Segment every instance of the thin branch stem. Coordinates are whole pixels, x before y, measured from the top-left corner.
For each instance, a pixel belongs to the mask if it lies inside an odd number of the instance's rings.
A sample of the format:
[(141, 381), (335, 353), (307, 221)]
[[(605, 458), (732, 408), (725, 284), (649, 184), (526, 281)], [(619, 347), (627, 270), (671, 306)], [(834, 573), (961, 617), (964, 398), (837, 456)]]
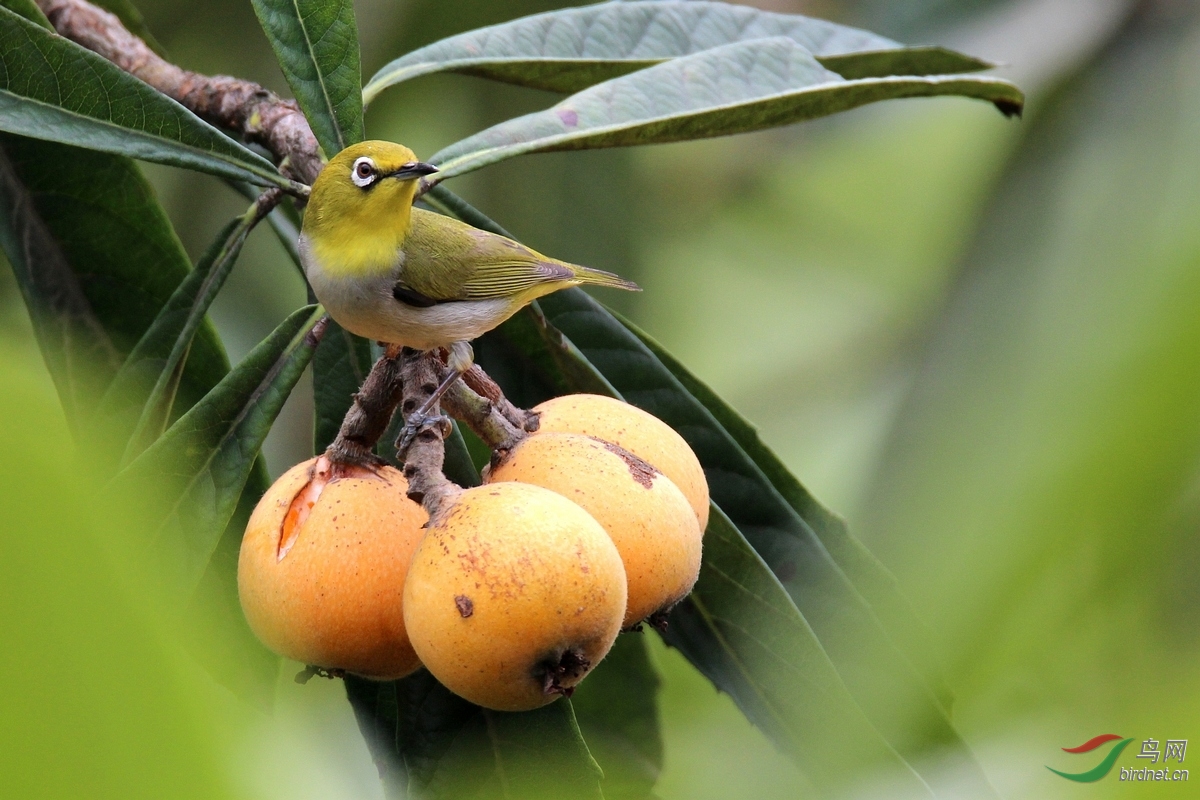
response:
[(359, 390), (355, 395), (337, 436), (327, 449), (326, 454), (334, 464), (346, 464), (362, 466), (380, 466), (385, 462), (374, 454), (374, 447), (387, 429), (403, 394), (401, 354), (399, 348), (390, 348), (376, 362)]
[(83, 0), (35, 0), (59, 34), (106, 58), (124, 70), (180, 103), (210, 123), (234, 131), (246, 139), (267, 148), (279, 161), (281, 172), (310, 186), (323, 166), (317, 141), (297, 103), (280, 97), (256, 83), (227, 76), (207, 76), (183, 69), (165, 60), (123, 26), (116, 16)]

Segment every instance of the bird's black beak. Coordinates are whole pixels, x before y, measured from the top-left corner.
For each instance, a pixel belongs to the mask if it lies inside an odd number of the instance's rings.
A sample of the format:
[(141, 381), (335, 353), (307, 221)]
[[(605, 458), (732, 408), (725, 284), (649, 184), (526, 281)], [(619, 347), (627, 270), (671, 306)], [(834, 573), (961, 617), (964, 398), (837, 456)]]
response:
[(410, 162), (403, 165), (397, 170), (389, 174), (389, 176), (401, 180), (408, 180), (422, 177), (434, 173), (438, 172), (438, 168), (431, 164), (423, 162)]

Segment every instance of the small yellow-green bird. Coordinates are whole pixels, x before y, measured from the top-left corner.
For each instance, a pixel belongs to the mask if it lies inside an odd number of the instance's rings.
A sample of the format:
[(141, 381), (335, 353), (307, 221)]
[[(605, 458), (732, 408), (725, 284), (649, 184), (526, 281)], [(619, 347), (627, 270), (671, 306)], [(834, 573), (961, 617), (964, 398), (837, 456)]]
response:
[(638, 290), (636, 285), (615, 275), (549, 258), (508, 238), (490, 233), (443, 215), (412, 207), (421, 177), (438, 171), (435, 166), (419, 161), (409, 148), (388, 141), (366, 141), (346, 148), (328, 162), (312, 186), (298, 245), (306, 275), (315, 295), (336, 322), (353, 333), (377, 341), (424, 350), (448, 347), (451, 374), (441, 389), (470, 367), (474, 357), (469, 342), (495, 327), (536, 298), (564, 288), (586, 284)]

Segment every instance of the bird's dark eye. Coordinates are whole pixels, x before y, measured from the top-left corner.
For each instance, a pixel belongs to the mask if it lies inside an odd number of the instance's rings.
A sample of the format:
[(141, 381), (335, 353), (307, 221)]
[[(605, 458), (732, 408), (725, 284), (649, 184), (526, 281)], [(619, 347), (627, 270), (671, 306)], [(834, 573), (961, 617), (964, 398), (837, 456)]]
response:
[(357, 186), (364, 189), (370, 186), (375, 182), (377, 175), (376, 167), (371, 158), (363, 156), (356, 160), (352, 166), (351, 177), (353, 183)]

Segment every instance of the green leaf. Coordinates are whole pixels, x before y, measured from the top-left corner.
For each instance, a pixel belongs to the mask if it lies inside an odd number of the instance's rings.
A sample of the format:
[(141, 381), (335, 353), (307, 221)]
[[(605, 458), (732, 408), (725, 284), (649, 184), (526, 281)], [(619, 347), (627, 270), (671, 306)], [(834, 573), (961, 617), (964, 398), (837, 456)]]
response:
[(0, 131), (8, 132), (195, 170), (262, 185), (290, 188), (291, 183), (277, 172), (270, 163), (195, 116), (192, 112), (95, 54), (6, 9), (0, 7)]
[(813, 497), (762, 440), (753, 425), (719, 397), (643, 331), (618, 315), (613, 314), (634, 333), (683, 386), (685, 390), (708, 410), (801, 518), (807, 521), (837, 564), (869, 603), (891, 638), (910, 661), (919, 666), (926, 682), (934, 692), (946, 713), (950, 713), (953, 695), (944, 680), (941, 667), (934, 656), (935, 650), (931, 634), (900, 589), (896, 579), (847, 528), (845, 521), (829, 510)]
[(660, 679), (649, 658), (644, 634), (628, 633), (619, 636), (608, 654), (578, 687), (571, 699), (581, 731), (604, 774), (601, 786), (606, 800), (633, 800), (650, 797), (662, 767), (663, 752), (658, 703)]
[(184, 279), (125, 361), (97, 408), (101, 418), (122, 412), (131, 404), (141, 407), (141, 413), (129, 438), (122, 461), (122, 466), (132, 460), (161, 435), (169, 422), (176, 394), (195, 335), (205, 320), (208, 309), (229, 274), (245, 240), (257, 219), (252, 208), (248, 215), (228, 223), (190, 274)]
[(189, 596), (202, 577), (221, 536), (232, 516), (270, 426), (312, 357), (324, 328), (317, 325), (324, 312), (320, 307), (308, 306), (293, 313), (256, 347), (213, 390), (169, 428), (166, 433), (115, 478), (115, 488), (135, 486), (148, 479), (168, 482), (171, 488), (147, 499), (147, 521), (169, 576), (169, 584), (183, 597)]
[[(169, 297), (190, 272), (188, 259), (153, 191), (132, 161), (121, 157), (38, 140), (2, 135), (0, 144), (0, 198), (0, 239), (15, 269), (46, 361), (71, 424), (77, 428), (92, 418), (97, 398), (106, 391), (126, 356), (149, 329)], [(228, 370), (228, 360), (212, 326), (206, 321), (200, 325), (179, 385), (176, 407), (185, 410), (215, 385)], [(139, 408), (135, 403), (122, 419), (109, 418), (119, 429), (132, 430)]]
[(193, 657), (220, 683), (266, 711), (272, 707), (281, 659), (265, 647), (251, 630), (241, 609), (237, 584), (237, 568), (242, 538), (251, 514), (270, 482), (261, 453), (256, 460), (233, 515), (222, 533), (208, 565), (185, 609), (184, 618)]
[(338, 434), (344, 417), (353, 402), (353, 395), (358, 391), (373, 365), (370, 343), (365, 339), (352, 334), (330, 319), (325, 335), (314, 356), (314, 453), (321, 454)]
[(513, 800), (552, 800), (565, 797), (603, 799), (599, 785), (601, 773), (582, 738), (570, 701), (562, 699), (534, 711), (515, 713), (490, 711), (469, 703), (443, 687), (425, 669), (399, 681), (384, 683), (347, 676), (347, 694), (390, 795), (428, 800), (458, 800), (465, 797)]
[[(124, 355), (143, 337), (178, 284), (188, 276), (189, 260), (148, 184), (130, 159), (49, 142), (0, 134), (0, 239), (16, 272), (45, 359), (77, 439), (115, 465), (134, 422), (140, 407), (136, 402), (128, 406), (127, 415), (108, 418), (95, 425), (95, 399), (106, 391)], [(235, 557), (216, 560), (205, 576), (195, 602), (216, 613), (199, 616), (206, 621), (203, 642), (196, 642), (195, 653), (221, 682), (245, 696), (269, 699), (278, 662), (249, 631), (236, 598), (236, 551), (244, 525), (225, 533)], [(228, 372), (228, 360), (211, 324), (205, 319), (194, 336), (176, 396), (175, 410), (186, 411)], [(243, 504), (253, 505), (269, 483), (260, 459), (243, 493)], [(237, 652), (234, 662), (213, 654)], [(110, 441), (106, 435), (110, 423), (118, 433)], [(240, 665), (236, 675), (227, 671), (230, 662)]]
[(993, 793), (929, 685), (900, 651), (874, 613), (813, 530), (815, 525), (795, 510), (710, 412), (695, 399), (634, 334), (582, 291), (568, 290), (538, 300), (546, 322), (556, 330), (546, 334), (554, 359), (579, 359), (557, 342), (570, 341), (586, 361), (577, 368), (594, 368), (627, 400), (667, 422), (687, 440), (704, 466), (715, 508), (722, 510), (783, 584), (862, 710), (888, 742), (914, 765), (934, 747), (954, 752), (963, 762), (963, 778), (973, 780), (980, 794)]
[(322, 149), (331, 157), (347, 146), (362, 141), (364, 133), (359, 44), (352, 0), (253, 0), (254, 9), (277, 57), (280, 66)]
[(865, 718), (810, 626), (763, 561), (719, 508), (714, 507), (705, 536), (701, 576), (691, 595), (672, 612), (665, 640), (680, 651), (721, 690), (728, 692), (748, 718), (801, 766), (808, 778), (832, 795), (856, 778), (880, 782), (889, 797), (933, 797), (932, 791)]
[(1014, 85), (999, 79), (967, 75), (890, 77), (847, 80), (821, 66), (808, 51), (788, 38), (777, 37), (728, 45), (670, 61), (586, 89), (545, 110), (503, 122), (445, 148), (430, 160), (442, 169), (429, 180), (444, 180), (517, 155), (539, 152), (661, 143), (749, 132), (829, 115), (881, 100), (920, 96), (959, 95), (992, 101), (1006, 113), (1018, 112), (1024, 97)]
[(7, 8), (20, 16), (41, 26), (49, 30), (53, 30), (53, 26), (45, 15), (33, 0), (0, 0), (0, 7)]
[(726, 3), (658, 1), (605, 3), (542, 13), (453, 36), (415, 50), (387, 64), (369, 81), (362, 94), (368, 103), (385, 88), (422, 75), (445, 71), (467, 74), (551, 91), (572, 92), (670, 59), (737, 42), (783, 36), (810, 51), (825, 65), (849, 78), (897, 74), (914, 75), (969, 72), (992, 67), (984, 61), (940, 48), (905, 48), (893, 41), (862, 30), (804, 16), (775, 13)]

